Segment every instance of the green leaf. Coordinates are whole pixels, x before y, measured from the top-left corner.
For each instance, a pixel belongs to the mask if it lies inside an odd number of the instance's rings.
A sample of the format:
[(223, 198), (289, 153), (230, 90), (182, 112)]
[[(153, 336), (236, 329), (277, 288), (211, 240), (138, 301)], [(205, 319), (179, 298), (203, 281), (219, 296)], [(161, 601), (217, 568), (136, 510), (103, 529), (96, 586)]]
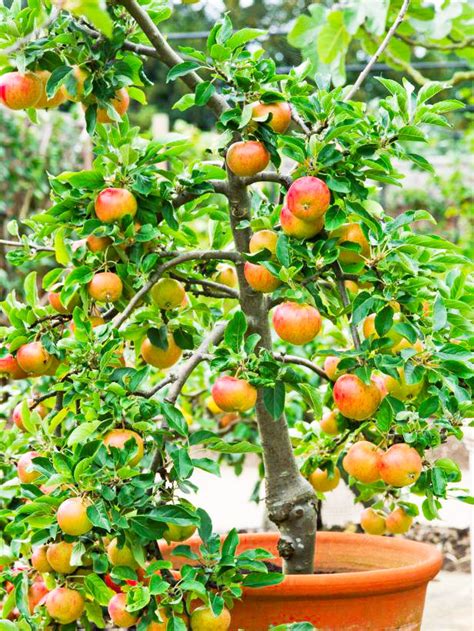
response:
[(65, 65), (55, 68), (49, 77), (46, 86), (46, 93), (48, 98), (52, 98), (56, 93), (58, 89), (68, 75), (72, 72), (73, 68)]
[(225, 344), (229, 346), (231, 350), (238, 352), (241, 347), (245, 333), (247, 330), (248, 326), (246, 318), (243, 312), (239, 310), (233, 316), (226, 328), (224, 338)]
[(209, 82), (203, 82), (198, 84), (195, 91), (195, 104), (198, 106), (205, 106), (211, 97), (215, 92), (215, 88), (213, 84)]
[(276, 254), (278, 261), (285, 267), (289, 267), (291, 262), (291, 256), (290, 251), (289, 240), (288, 236), (282, 233), (279, 236), (277, 241)]
[(350, 36), (344, 24), (343, 13), (340, 11), (333, 11), (328, 15), (327, 20), (321, 29), (318, 35), (316, 44), (319, 57), (322, 62), (328, 64), (334, 61), (340, 55), (345, 52), (350, 41)]
[(66, 266), (70, 263), (70, 258), (67, 246), (66, 245), (65, 236), (67, 233), (67, 229), (64, 227), (56, 231), (54, 239), (54, 243), (55, 255), (56, 261), (61, 265)]
[(285, 384), (281, 381), (276, 381), (274, 387), (267, 387), (263, 388), (263, 400), (265, 407), (274, 419), (280, 418), (284, 411), (285, 399)]
[(421, 130), (416, 127), (411, 125), (408, 125), (401, 128), (398, 132), (397, 137), (398, 135), (398, 140), (402, 141), (419, 142), (427, 142), (426, 136)]
[(276, 585), (282, 582), (285, 578), (283, 574), (275, 572), (263, 573), (258, 573), (252, 572), (244, 577), (243, 584), (246, 587), (255, 588), (259, 588), (272, 585)]
[(379, 336), (382, 337), (391, 329), (393, 322), (393, 316), (394, 312), (391, 306), (388, 305), (379, 312), (377, 314), (374, 322), (376, 331)]
[(240, 30), (236, 32), (228, 39), (225, 46), (233, 50), (260, 36), (265, 34), (267, 32), (265, 30), (247, 27)]
[(155, 346), (163, 350), (168, 350), (168, 330), (166, 326), (162, 326), (160, 328), (152, 327), (147, 330), (147, 336), (153, 346)]
[(175, 431), (182, 436), (185, 437), (188, 435), (188, 429), (186, 421), (181, 411), (174, 406), (170, 403), (163, 401), (161, 404), (161, 411), (167, 422), (171, 430)]
[(176, 65), (172, 68), (169, 71), (166, 78), (166, 83), (173, 81), (180, 77), (184, 76), (200, 67), (199, 63), (195, 61), (186, 61)]
[(447, 311), (442, 299), (439, 293), (437, 293), (434, 301), (433, 308), (433, 331), (439, 331), (445, 328), (447, 323)]
[(36, 271), (34, 271), (29, 273), (26, 277), (24, 281), (24, 285), (25, 299), (28, 305), (32, 307), (36, 306), (38, 302), (37, 283), (37, 275)]
[(75, 427), (69, 436), (67, 440), (67, 445), (71, 447), (77, 444), (86, 442), (89, 437), (94, 433), (100, 424), (100, 421), (92, 421), (90, 422), (82, 423)]
[(112, 597), (114, 596), (115, 592), (108, 587), (98, 575), (92, 573), (84, 576), (84, 589), (87, 595), (88, 593), (100, 606), (107, 606)]
[(418, 93), (417, 98), (417, 105), (420, 105), (426, 102), (432, 98), (438, 93), (448, 88), (449, 84), (448, 83), (434, 82), (427, 82), (423, 86)]

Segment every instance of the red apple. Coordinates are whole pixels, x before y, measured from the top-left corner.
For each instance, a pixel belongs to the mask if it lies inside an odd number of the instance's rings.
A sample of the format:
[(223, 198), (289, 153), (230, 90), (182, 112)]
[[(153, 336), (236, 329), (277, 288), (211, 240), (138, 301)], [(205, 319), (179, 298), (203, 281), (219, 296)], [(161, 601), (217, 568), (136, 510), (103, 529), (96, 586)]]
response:
[(396, 487), (401, 487), (411, 485), (417, 481), (422, 471), (422, 459), (415, 449), (404, 443), (399, 443), (391, 446), (381, 457), (379, 463), (379, 470), (380, 476), (386, 484)]
[(226, 162), (228, 167), (231, 172), (238, 176), (251, 176), (255, 175), (267, 167), (270, 160), (270, 155), (264, 144), (258, 141), (242, 141), (232, 144), (229, 148), (226, 157)]
[(334, 385), (333, 394), (335, 405), (344, 416), (350, 419), (360, 421), (365, 420), (373, 416), (380, 404), (381, 400), (381, 394), (377, 385), (372, 382), (367, 385), (356, 375), (344, 374), (338, 378)]
[(244, 412), (250, 409), (255, 405), (257, 397), (257, 390), (249, 383), (245, 380), (230, 376), (222, 376), (217, 379), (213, 386), (211, 391), (212, 397), (216, 405), (222, 410), (228, 412)]
[(335, 381), (338, 374), (338, 365), (340, 361), (340, 358), (336, 356), (326, 356), (323, 367), (326, 374), (331, 381)]
[(324, 213), (328, 210), (330, 202), (330, 192), (326, 184), (319, 178), (311, 176), (306, 176), (297, 179), (291, 185), (288, 191), (286, 199), (286, 204), (289, 211), (298, 218), (304, 221), (315, 221), (323, 217)]
[(30, 451), (22, 455), (19, 459), (17, 465), (17, 471), (18, 477), (23, 484), (31, 484), (35, 483), (37, 479), (41, 476), (41, 473), (33, 468), (33, 464), (32, 460), (40, 456), (38, 452), (34, 451)]
[(127, 612), (126, 606), (127, 594), (123, 593), (116, 593), (111, 599), (108, 605), (108, 613), (113, 623), (118, 627), (128, 628), (136, 624), (138, 618), (138, 614), (134, 612), (133, 613)]
[[(125, 88), (120, 88), (115, 94), (114, 98), (111, 100), (111, 104), (120, 117), (123, 117), (127, 111), (129, 106), (130, 100), (129, 94)], [(113, 122), (105, 108), (98, 108), (97, 113), (97, 121), (100, 123), (105, 124)]]
[(303, 345), (313, 340), (317, 335), (321, 329), (322, 321), (319, 311), (313, 306), (306, 304), (299, 304), (294, 302), (288, 301), (277, 306), (273, 314), (272, 320), (275, 331), (281, 339), (295, 345)]
[(121, 299), (123, 288), (123, 284), (119, 276), (112, 272), (99, 272), (101, 273), (96, 273), (88, 285), (88, 293), (93, 299), (99, 302), (115, 302)]
[(398, 507), (388, 515), (386, 519), (386, 526), (389, 533), (396, 534), (405, 534), (410, 528), (413, 522), (413, 518), (405, 512), (404, 508)]
[(85, 534), (91, 530), (93, 526), (87, 515), (87, 510), (88, 504), (82, 497), (74, 497), (63, 501), (58, 508), (56, 515), (57, 523), (63, 533), (74, 536), (80, 536)]
[(11, 109), (16, 110), (24, 109), (34, 107), (41, 97), (43, 87), (41, 79), (33, 73), (29, 72), (23, 74), (19, 72), (10, 72), (0, 76), (0, 103)]
[(83, 596), (78, 591), (65, 587), (57, 587), (46, 595), (46, 608), (50, 617), (62, 625), (65, 625), (79, 620), (84, 610), (85, 604)]
[(12, 354), (8, 354), (0, 359), (0, 376), (5, 376), (14, 380), (26, 378), (28, 375), (19, 365), (17, 360)]
[(358, 481), (367, 484), (374, 483), (380, 479), (379, 467), (382, 450), (372, 443), (368, 441), (363, 440), (357, 442), (350, 447), (342, 463), (344, 470)]
[(136, 199), (132, 193), (126, 189), (120, 188), (107, 188), (100, 192), (95, 202), (95, 212), (97, 217), (105, 223), (112, 223), (121, 219), (127, 215), (134, 217), (137, 211), (137, 203)]
[(108, 432), (103, 441), (107, 447), (113, 447), (119, 449), (123, 449), (125, 445), (129, 440), (133, 439), (137, 446), (137, 450), (134, 456), (130, 460), (128, 464), (131, 466), (135, 466), (142, 459), (144, 452), (144, 442), (140, 435), (131, 430), (117, 428)]
[(247, 260), (244, 265), (244, 274), (247, 282), (254, 291), (265, 293), (271, 292), (278, 288), (281, 284), (280, 279), (275, 276), (262, 265), (251, 263)]
[(386, 522), (385, 517), (378, 512), (373, 509), (369, 507), (362, 511), (360, 519), (360, 523), (362, 528), (367, 534), (378, 535), (383, 535), (386, 529)]
[(278, 235), (275, 231), (271, 230), (264, 229), (256, 232), (253, 234), (249, 242), (249, 249), (250, 253), (256, 253), (266, 249), (270, 251), (272, 255), (276, 254), (277, 243), (278, 239)]
[(51, 369), (53, 362), (53, 357), (44, 347), (41, 342), (33, 342), (23, 345), (18, 349), (16, 357), (20, 368), (29, 374), (36, 375), (45, 375)]
[(315, 236), (323, 229), (324, 223), (323, 217), (311, 222), (304, 221), (298, 218), (285, 206), (281, 209), (280, 218), (280, 223), (284, 233), (290, 236), (301, 239), (307, 239)]
[(292, 114), (290, 105), (286, 102), (280, 101), (281, 102), (269, 103), (265, 103), (259, 102), (253, 107), (252, 116), (254, 120), (259, 119), (266, 123), (277, 133), (284, 134), (291, 122), (291, 118)]

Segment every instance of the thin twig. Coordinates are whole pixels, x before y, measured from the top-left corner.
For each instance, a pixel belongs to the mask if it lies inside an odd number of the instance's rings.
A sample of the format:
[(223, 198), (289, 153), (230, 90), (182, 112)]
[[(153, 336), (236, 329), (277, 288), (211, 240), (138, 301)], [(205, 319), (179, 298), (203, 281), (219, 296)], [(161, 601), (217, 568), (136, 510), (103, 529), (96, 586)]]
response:
[(376, 51), (364, 69), (360, 74), (352, 87), (346, 95), (344, 99), (346, 102), (352, 99), (359, 89), (365, 79), (369, 74), (373, 66), (385, 50), (398, 27), (402, 22), (410, 4), (410, 0), (404, 0), (401, 8), (394, 22)]
[(458, 49), (469, 48), (474, 42), (474, 38), (470, 37), (460, 41), (456, 41), (449, 44), (441, 44), (433, 42), (423, 42), (412, 39), (400, 33), (396, 33), (395, 37), (413, 47), (422, 47), (428, 50), (434, 50), (449, 51)]
[(147, 283), (136, 293), (122, 312), (112, 321), (115, 328), (119, 328), (125, 321), (133, 311), (142, 298), (145, 296), (152, 287), (163, 275), (167, 270), (188, 261), (195, 260), (209, 260), (213, 259), (224, 260), (235, 260), (240, 257), (238, 254), (225, 251), (201, 251), (196, 251), (185, 252), (159, 266), (156, 272), (152, 275)]
[[(171, 277), (181, 281), (188, 287), (195, 284), (210, 288), (220, 292), (224, 296), (218, 296), (214, 294), (210, 294), (214, 297), (226, 297), (234, 299), (238, 299), (239, 295), (238, 291), (226, 285), (213, 281), (202, 279), (197, 279), (186, 277), (181, 274), (175, 273), (171, 273), (170, 276)], [(190, 290), (192, 293), (193, 291), (191, 288)]]
[(309, 360), (298, 356), (274, 353), (273, 356), (277, 361), (281, 361), (283, 363), (287, 363), (299, 365), (308, 368), (314, 372), (323, 379), (328, 380), (329, 382), (329, 378), (323, 369), (322, 369)]
[(0, 239), (0, 244), (9, 247), (28, 247), (35, 250), (40, 251), (55, 252), (54, 248), (37, 244), (30, 243), (26, 243), (21, 241), (6, 240)]
[[(147, 11), (135, 0), (121, 0), (121, 3), (130, 14), (133, 17), (158, 53), (158, 58), (167, 66), (171, 68), (179, 64), (183, 63), (183, 59), (168, 43), (160, 31), (156, 26)], [(207, 104), (210, 109), (215, 113), (217, 117), (230, 108), (225, 98), (215, 92), (209, 100)], [(181, 77), (182, 80), (192, 92), (203, 81), (196, 72), (192, 72)]]
[(251, 176), (242, 178), (242, 181), (245, 186), (260, 182), (274, 182), (284, 186), (287, 190), (293, 182), (292, 176), (280, 174), (276, 172), (261, 172), (253, 176)]
[[(341, 267), (337, 261), (331, 264), (335, 274), (338, 291), (342, 301), (344, 308), (350, 307), (350, 302), (344, 282), (344, 276), (342, 272)], [(361, 345), (360, 337), (357, 328), (353, 323), (351, 317), (349, 317), (349, 323), (351, 334), (354, 344), (355, 349), (359, 350)]]

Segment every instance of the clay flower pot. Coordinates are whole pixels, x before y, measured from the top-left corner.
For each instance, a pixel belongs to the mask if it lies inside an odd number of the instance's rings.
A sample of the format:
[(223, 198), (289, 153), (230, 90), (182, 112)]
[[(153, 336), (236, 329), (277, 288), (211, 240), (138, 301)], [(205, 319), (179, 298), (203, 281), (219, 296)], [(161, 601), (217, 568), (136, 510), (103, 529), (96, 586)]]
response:
[[(262, 631), (272, 625), (303, 621), (310, 622), (320, 631), (415, 631), (420, 629), (427, 585), (441, 569), (442, 557), (436, 547), (404, 539), (334, 532), (320, 532), (317, 536), (315, 566), (320, 574), (287, 576), (281, 584), (257, 589), (245, 588), (242, 601), (236, 603), (232, 611), (231, 631)], [(240, 534), (239, 552), (252, 548), (264, 548), (277, 555), (278, 533)], [(183, 558), (174, 557), (175, 568), (187, 562)], [(169, 558), (174, 545), (163, 549), (164, 556)], [(188, 543), (196, 550), (200, 540), (192, 539)]]

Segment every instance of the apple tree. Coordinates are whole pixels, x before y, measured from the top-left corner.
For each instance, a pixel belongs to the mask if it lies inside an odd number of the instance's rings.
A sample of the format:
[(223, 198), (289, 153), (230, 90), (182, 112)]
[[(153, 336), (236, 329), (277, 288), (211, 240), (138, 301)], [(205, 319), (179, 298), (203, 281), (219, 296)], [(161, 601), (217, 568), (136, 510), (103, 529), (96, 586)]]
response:
[[(91, 168), (50, 175), (51, 201), (21, 224), (10, 222), (9, 262), (30, 267), (20, 291), (10, 291), (2, 303), (0, 372), (5, 376), (10, 420), (3, 421), (1, 491), (3, 619), (17, 619), (21, 629), (46, 628), (51, 624), (104, 628), (104, 611), (116, 626), (175, 630), (229, 627), (233, 602), (243, 588), (275, 584), (283, 578), (264, 562), (272, 556), (263, 549), (237, 553), (238, 537), (234, 529), (220, 542), (208, 514), (189, 500), (195, 468), (217, 474), (222, 458), (239, 468), (248, 453), (261, 455), (268, 515), (279, 531), (284, 574), (313, 573), (317, 502), (343, 478), (368, 507), (361, 517), (362, 528), (374, 534), (406, 532), (419, 509), (409, 492), (421, 497), (423, 516), (434, 519), (448, 492), (467, 502), (455, 461), (434, 458), (430, 450), (453, 436), (460, 438), (469, 407), (472, 364), (468, 261), (455, 245), (438, 235), (417, 232), (416, 223), (433, 221), (428, 211), (413, 208), (392, 219), (376, 199), (379, 182), (400, 185), (404, 177), (395, 164), (407, 161), (429, 171), (430, 164), (416, 148), (435, 125), (449, 125), (448, 113), (464, 106), (456, 99), (439, 100), (446, 84), (427, 81), (419, 91), (409, 82), (378, 78), (385, 95), (374, 104), (356, 100), (360, 86), (404, 19), (409, 1), (387, 23), (383, 40), (354, 85), (332, 87), (304, 64), (282, 75), (258, 43), (259, 29), (234, 30), (230, 14), (215, 23), (203, 48), (172, 49), (159, 29), (160, 23), (173, 17), (167, 2), (126, 0), (118, 3), (15, 3), (3, 10), (0, 100), (8, 109), (23, 109), (41, 126), (49, 108), (79, 109), (94, 149)], [(192, 141), (175, 133), (152, 141), (128, 122), (129, 99), (145, 103), (145, 57), (168, 66), (167, 82), (183, 81), (190, 91), (175, 105), (179, 110), (206, 107), (215, 115), (218, 140), (202, 157), (189, 159)], [(197, 531), (203, 543), (197, 556), (185, 543), (176, 550), (190, 562), (179, 574), (165, 555), (164, 542), (184, 542)]]

